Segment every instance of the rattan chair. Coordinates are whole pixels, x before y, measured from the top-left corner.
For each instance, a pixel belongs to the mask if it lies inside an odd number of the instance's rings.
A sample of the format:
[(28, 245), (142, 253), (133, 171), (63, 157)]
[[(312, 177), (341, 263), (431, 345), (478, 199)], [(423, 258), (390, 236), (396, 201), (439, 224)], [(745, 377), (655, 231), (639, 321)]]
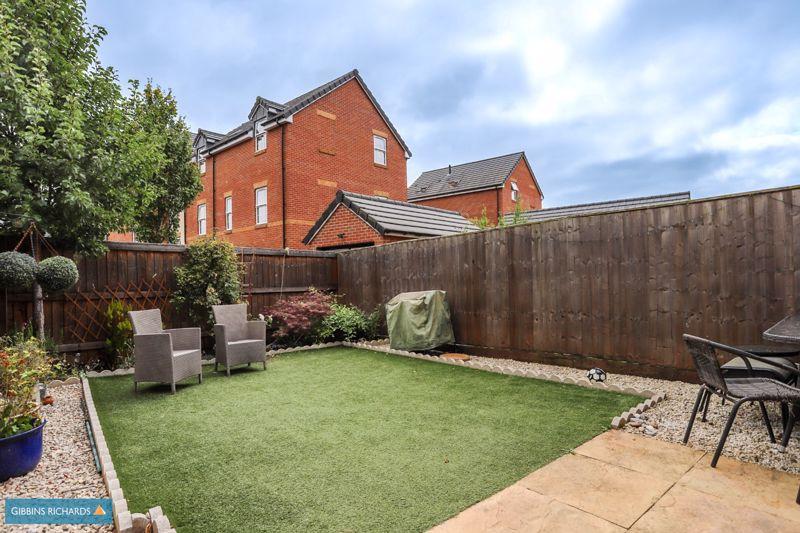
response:
[[(734, 378), (724, 378), (717, 356), (717, 350), (740, 357), (752, 370), (751, 359), (782, 368), (795, 374), (800, 373), (796, 367), (789, 367), (778, 362), (771, 361), (723, 344), (690, 335), (683, 335), (684, 340), (693, 359), (701, 385), (683, 439), (684, 444), (688, 442), (698, 410), (703, 406), (704, 418), (712, 395), (720, 396), (723, 400), (729, 400), (734, 402), (726, 424), (711, 463), (712, 468), (716, 466), (731, 428), (741, 405), (746, 402), (758, 402), (771, 442), (776, 441), (764, 402), (777, 402), (789, 404), (800, 404), (800, 389), (772, 379), (760, 377)], [(786, 447), (795, 417), (790, 413), (789, 421), (784, 429), (782, 444)]]
[(221, 305), (212, 306), (215, 322), (214, 329), (216, 358), (215, 371), (220, 364), (226, 368), (226, 375), (230, 376), (230, 367), (243, 364), (249, 365), (254, 362), (261, 362), (266, 370), (266, 321), (247, 321), (247, 304), (243, 304)]
[(151, 382), (170, 383), (173, 395), (176, 391), (176, 383), (189, 377), (198, 376), (198, 381), (202, 384), (201, 351), (201, 337), (200, 328), (163, 329), (160, 309), (133, 311), (128, 313), (133, 327), (135, 363), (134, 378), (134, 390), (138, 391), (138, 382)]

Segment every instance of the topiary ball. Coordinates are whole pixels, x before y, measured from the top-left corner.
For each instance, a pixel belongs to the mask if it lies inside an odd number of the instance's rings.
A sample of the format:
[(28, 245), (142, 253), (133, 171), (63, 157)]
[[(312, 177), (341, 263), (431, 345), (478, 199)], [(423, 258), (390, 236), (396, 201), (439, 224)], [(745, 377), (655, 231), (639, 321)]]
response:
[(13, 251), (9, 251), (0, 253), (0, 286), (9, 289), (29, 289), (34, 282), (37, 269), (36, 261), (29, 255)]
[(44, 291), (50, 293), (62, 291), (69, 289), (77, 283), (79, 276), (79, 272), (75, 262), (66, 257), (60, 256), (55, 256), (43, 260), (39, 263), (36, 275), (36, 279)]

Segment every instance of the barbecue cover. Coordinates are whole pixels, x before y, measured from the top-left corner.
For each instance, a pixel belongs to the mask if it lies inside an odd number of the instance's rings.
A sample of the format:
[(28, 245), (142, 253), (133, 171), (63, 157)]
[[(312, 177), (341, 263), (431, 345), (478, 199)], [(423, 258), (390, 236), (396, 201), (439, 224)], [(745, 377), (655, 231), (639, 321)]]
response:
[(426, 291), (402, 293), (397, 295), (389, 301), (386, 307), (386, 316), (391, 348), (405, 350), (426, 350), (447, 344), (453, 344), (455, 340), (452, 327), (449, 307), (447, 303), (445, 290), (430, 290)]

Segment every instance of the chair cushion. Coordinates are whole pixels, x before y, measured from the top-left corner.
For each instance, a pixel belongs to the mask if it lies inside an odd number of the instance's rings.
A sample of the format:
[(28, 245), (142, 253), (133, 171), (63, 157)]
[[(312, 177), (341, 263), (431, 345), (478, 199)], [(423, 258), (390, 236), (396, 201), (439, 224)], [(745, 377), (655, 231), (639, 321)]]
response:
[[(753, 368), (753, 376), (756, 377), (777, 379), (785, 382), (793, 379), (794, 375), (787, 370), (773, 366), (758, 360), (750, 359), (749, 361)], [(747, 368), (741, 357), (736, 357), (722, 366), (721, 369), (726, 378), (735, 377), (748, 377), (749, 375)], [(770, 358), (779, 363), (790, 366), (796, 366), (791, 360), (784, 358)]]

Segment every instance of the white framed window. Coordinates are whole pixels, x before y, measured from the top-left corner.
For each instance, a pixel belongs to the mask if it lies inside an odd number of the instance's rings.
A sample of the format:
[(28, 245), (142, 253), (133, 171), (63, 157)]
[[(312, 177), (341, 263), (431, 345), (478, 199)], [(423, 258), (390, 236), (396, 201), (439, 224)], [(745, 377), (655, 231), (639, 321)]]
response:
[(200, 173), (203, 174), (206, 172), (206, 159), (198, 155), (198, 164)]
[(257, 124), (255, 128), (255, 151), (259, 152), (267, 148), (267, 133), (264, 124)]
[(519, 189), (517, 183), (512, 181), (510, 184), (511, 190), (511, 197), (512, 201), (517, 202), (519, 198)]
[(378, 135), (373, 135), (374, 155), (374, 163), (382, 165), (386, 165), (386, 155), (387, 143), (386, 138), (382, 137)]
[(198, 235), (205, 235), (207, 227), (206, 210), (206, 204), (202, 203), (197, 206), (197, 211)]
[(255, 204), (256, 224), (262, 224), (267, 223), (267, 187), (262, 187), (255, 190)]
[(232, 196), (225, 196), (225, 228), (229, 231), (233, 229), (233, 213)]

